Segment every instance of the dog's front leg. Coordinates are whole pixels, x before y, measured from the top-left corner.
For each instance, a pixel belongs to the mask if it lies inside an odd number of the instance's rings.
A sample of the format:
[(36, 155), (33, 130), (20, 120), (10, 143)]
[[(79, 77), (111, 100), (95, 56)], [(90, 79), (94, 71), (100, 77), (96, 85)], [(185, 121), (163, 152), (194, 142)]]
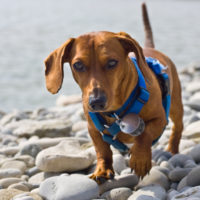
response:
[(114, 171), (112, 165), (112, 152), (108, 143), (104, 142), (101, 135), (97, 130), (92, 127), (89, 126), (88, 128), (90, 135), (92, 138), (96, 152), (97, 158), (97, 162), (96, 169), (92, 175), (89, 177), (93, 179), (99, 184), (103, 182), (107, 179), (112, 179), (114, 176)]
[(152, 165), (151, 162), (152, 155), (151, 150), (151, 148), (153, 140), (154, 140), (159, 137), (159, 136), (162, 132), (166, 124), (166, 120), (162, 118), (156, 118), (146, 123), (146, 126), (144, 131), (141, 135), (136, 137), (133, 145), (130, 151), (131, 158), (130, 159), (130, 166), (135, 172), (138, 176), (139, 177), (143, 178), (150, 170)]

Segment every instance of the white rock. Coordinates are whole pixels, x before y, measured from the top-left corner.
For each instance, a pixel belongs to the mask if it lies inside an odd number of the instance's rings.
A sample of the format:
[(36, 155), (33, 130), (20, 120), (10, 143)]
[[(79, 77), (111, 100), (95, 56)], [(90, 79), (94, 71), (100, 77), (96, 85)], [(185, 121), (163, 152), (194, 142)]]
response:
[(64, 95), (61, 95), (57, 98), (56, 103), (57, 106), (65, 106), (70, 104), (74, 104), (77, 103), (82, 102), (82, 99), (81, 94), (76, 94), (78, 95), (72, 95), (68, 96)]
[(127, 168), (129, 167), (126, 165), (126, 162), (124, 158), (121, 154), (116, 154), (114, 155), (113, 156), (113, 164), (114, 172), (115, 170), (118, 174), (122, 173), (120, 172)]
[(72, 172), (82, 170), (87, 168), (92, 165), (94, 161), (96, 158), (95, 152), (91, 153), (92, 152), (86, 150), (82, 150), (79, 142), (77, 141), (70, 141), (66, 140), (53, 147), (48, 148), (42, 151), (37, 155), (36, 160), (36, 166), (43, 171), (48, 172), (62, 172), (60, 171)]
[(130, 200), (135, 200), (139, 199), (140, 196), (144, 195), (149, 196), (149, 199), (151, 199), (151, 197), (156, 198), (160, 200), (165, 200), (166, 198), (166, 192), (161, 186), (157, 185), (151, 185), (144, 187), (133, 193), (133, 195), (132, 195), (127, 199)]
[(198, 186), (190, 188), (183, 192), (174, 196), (172, 199), (173, 200), (187, 200), (191, 199), (192, 200), (196, 200), (200, 199), (200, 186)]
[(63, 199), (68, 200), (88, 200), (99, 197), (99, 192), (97, 183), (94, 181), (88, 178), (87, 176), (74, 174), (74, 175), (67, 176), (69, 175), (63, 175), (49, 178), (42, 182), (40, 186), (39, 193), (43, 198), (50, 200), (59, 200)]
[(200, 91), (200, 82), (198, 81), (194, 81), (196, 82), (189, 82), (191, 83), (187, 85), (186, 90), (188, 92), (192, 92), (192, 93)]

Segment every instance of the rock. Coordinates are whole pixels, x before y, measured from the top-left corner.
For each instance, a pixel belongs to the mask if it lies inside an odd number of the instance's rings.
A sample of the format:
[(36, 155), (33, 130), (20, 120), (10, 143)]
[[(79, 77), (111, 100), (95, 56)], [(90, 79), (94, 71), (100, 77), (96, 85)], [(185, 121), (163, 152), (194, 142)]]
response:
[(28, 155), (18, 155), (17, 157), (16, 155), (14, 159), (19, 161), (23, 161), (26, 165), (28, 168), (29, 166), (29, 168), (34, 166), (35, 162), (34, 158), (32, 156)]
[(200, 166), (197, 167), (192, 169), (191, 171), (187, 176), (187, 177), (186, 181), (188, 186), (196, 186), (200, 185), (200, 175), (199, 177), (200, 171)]
[(31, 168), (26, 171), (26, 173), (29, 177), (34, 175), (40, 172), (40, 170), (35, 166)]
[(131, 168), (127, 168), (121, 171), (121, 175), (133, 174), (132, 173)]
[(172, 154), (168, 152), (166, 152), (162, 150), (158, 149), (154, 149), (152, 152), (152, 158), (156, 163), (160, 163), (164, 161), (166, 161), (172, 157)]
[(88, 123), (85, 121), (79, 121), (75, 123), (72, 125), (72, 132), (75, 132), (73, 133), (83, 130), (87, 130)]
[(31, 144), (23, 146), (21, 150), (20, 151), (20, 155), (29, 155), (35, 158), (40, 151), (42, 150), (40, 146), (41, 145), (35, 144)]
[(42, 151), (37, 155), (36, 162), (36, 166), (43, 171), (48, 172), (62, 172), (60, 171), (72, 172), (82, 170), (87, 168), (92, 165), (94, 161), (96, 158), (95, 151), (93, 155), (89, 150), (82, 150), (79, 142), (77, 141), (70, 141), (66, 140), (53, 147), (48, 148)]
[(99, 186), (99, 193), (101, 194), (105, 193), (105, 192), (115, 188), (126, 187), (131, 188), (131, 189), (137, 185), (139, 180), (138, 181), (138, 177), (134, 174), (128, 174), (130, 175), (125, 175), (115, 176), (115, 178), (111, 180), (109, 180), (104, 183), (100, 185)]
[(2, 169), (6, 169), (11, 168), (19, 169), (22, 173), (24, 173), (27, 167), (25, 163), (22, 161), (15, 160), (11, 160), (9, 161), (5, 161), (1, 166)]
[(169, 172), (169, 169), (165, 167), (158, 166), (154, 166), (154, 170), (155, 169), (159, 171), (165, 175), (168, 176)]
[(178, 167), (176, 168), (170, 172), (168, 177), (169, 177), (170, 180), (174, 182), (178, 182), (186, 176), (187, 176), (187, 174), (193, 169), (189, 168), (180, 168)]
[(192, 157), (187, 155), (179, 154), (174, 155), (171, 159), (170, 158), (168, 162), (174, 166), (175, 167), (179, 167), (183, 168), (188, 160), (192, 160)]
[(15, 189), (11, 188), (13, 189), (1, 189), (0, 192), (0, 200), (10, 200), (15, 196), (24, 192), (24, 191), (19, 190)]
[(3, 154), (8, 156), (12, 156), (16, 154), (16, 152), (17, 154), (20, 149), (19, 146), (14, 146), (12, 147), (4, 147), (0, 149), (0, 154)]
[(11, 185), (17, 183), (22, 182), (22, 179), (18, 178), (4, 178), (0, 180), (0, 188), (6, 188)]
[(200, 82), (198, 81), (194, 81), (196, 82), (189, 82), (191, 83), (187, 85), (186, 90), (188, 92), (195, 93), (199, 91), (200, 91)]
[(27, 192), (26, 193), (15, 195), (17, 196), (14, 196), (12, 200), (42, 200), (42, 198), (38, 195), (33, 193)]
[(71, 131), (71, 126), (70, 122), (66, 120), (61, 120), (53, 119), (51, 120), (45, 120), (41, 121), (31, 120), (22, 120), (17, 122), (13, 122), (9, 124), (4, 127), (3, 132), (8, 130), (12, 131), (13, 135), (17, 136), (18, 137), (30, 137), (34, 135), (36, 135), (40, 137), (58, 137), (69, 136), (69, 135)]
[(200, 137), (200, 128), (199, 130), (200, 124), (200, 120), (195, 122), (194, 122), (186, 127), (184, 131), (183, 132), (183, 136), (184, 136), (190, 139), (195, 139)]
[(121, 172), (121, 171), (127, 168), (125, 159), (124, 158), (121, 154), (117, 154), (113, 155), (113, 165), (114, 171), (116, 171), (119, 175)]
[(178, 183), (177, 190), (179, 191), (186, 187), (187, 187), (187, 176), (186, 176)]
[(122, 188), (118, 188), (110, 190), (111, 191), (106, 192), (100, 196), (102, 197), (100, 198), (105, 198), (107, 200), (127, 200), (130, 195), (132, 195), (132, 193), (133, 193), (131, 189), (123, 187)]
[(16, 183), (9, 186), (8, 189), (16, 189), (27, 192), (28, 190), (29, 192), (29, 187), (26, 186), (28, 185), (26, 185), (22, 182), (18, 183)]
[(177, 190), (171, 189), (168, 191), (167, 198), (167, 200), (170, 200), (176, 195), (180, 193), (176, 191)]
[(67, 176), (69, 175), (63, 175), (49, 178), (42, 182), (40, 186), (39, 193), (43, 198), (50, 200), (55, 200), (53, 199), (59, 200), (63, 199), (68, 200), (76, 199), (77, 200), (87, 200), (91, 199), (96, 198), (99, 196), (99, 192), (97, 183), (94, 181), (88, 178), (87, 176), (74, 174), (74, 175)]
[(170, 185), (169, 181), (166, 175), (165, 175), (161, 172), (153, 167), (150, 171), (149, 175), (146, 175), (143, 179), (139, 184), (139, 188), (153, 184), (158, 185), (159, 185), (167, 190), (169, 189)]
[(0, 179), (11, 177), (17, 177), (17, 178), (21, 177), (22, 173), (22, 171), (18, 169), (14, 168), (7, 168), (5, 169), (0, 169)]
[(157, 185), (151, 185), (144, 187), (133, 193), (128, 199), (129, 200), (134, 200), (141, 199), (141, 200), (145, 198), (140, 198), (142, 197), (139, 197), (144, 195), (150, 197), (147, 199), (154, 199), (165, 200), (167, 195), (166, 192), (161, 186)]
[(28, 182), (33, 185), (40, 185), (41, 182), (45, 180), (44, 173), (45, 172), (40, 172), (30, 177)]
[(190, 200), (188, 199), (192, 200), (196, 200), (200, 199), (200, 186), (198, 186), (190, 188), (183, 192), (174, 196), (172, 199), (173, 200)]
[(179, 147), (179, 151), (181, 152), (188, 148), (193, 147), (196, 145), (194, 141), (186, 139), (181, 139)]
[(196, 145), (195, 147), (191, 148), (189, 152), (186, 153), (193, 158), (195, 162), (200, 163), (200, 155), (199, 157), (200, 153), (200, 144)]
[(64, 95), (61, 95), (57, 98), (56, 103), (57, 106), (65, 106), (70, 104), (74, 104), (77, 103), (82, 102), (82, 98), (80, 94), (76, 94), (78, 95), (72, 95), (68, 96)]

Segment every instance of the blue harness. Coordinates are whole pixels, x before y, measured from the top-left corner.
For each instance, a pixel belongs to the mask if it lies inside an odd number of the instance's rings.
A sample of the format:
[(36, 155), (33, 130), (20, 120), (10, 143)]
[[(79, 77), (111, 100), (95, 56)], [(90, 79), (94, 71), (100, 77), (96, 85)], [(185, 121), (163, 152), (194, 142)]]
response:
[[(129, 150), (127, 146), (121, 142), (116, 139), (117, 134), (122, 131), (121, 130), (118, 122), (120, 118), (130, 113), (132, 113), (139, 114), (144, 105), (148, 102), (149, 97), (149, 93), (147, 89), (144, 77), (141, 71), (138, 66), (136, 59), (137, 58), (131, 58), (131, 59), (134, 64), (138, 74), (138, 81), (136, 86), (122, 107), (115, 111), (111, 113), (103, 113), (108, 116), (114, 118), (117, 120), (113, 123), (108, 125), (106, 121), (103, 116), (96, 112), (89, 112), (89, 114), (94, 124), (97, 129), (101, 134), (104, 141), (112, 145), (116, 148), (122, 152), (126, 152)], [(166, 67), (162, 65), (159, 61), (150, 57), (149, 57), (145, 59), (148, 65), (155, 74), (159, 80), (162, 91), (162, 103), (165, 110), (167, 122), (168, 120), (169, 112), (170, 108), (171, 100), (169, 84), (169, 78), (167, 73), (163, 73), (163, 70), (167, 68)], [(160, 137), (153, 141), (152, 145), (153, 145), (157, 142)], [(110, 135), (102, 133), (106, 130), (109, 134)]]

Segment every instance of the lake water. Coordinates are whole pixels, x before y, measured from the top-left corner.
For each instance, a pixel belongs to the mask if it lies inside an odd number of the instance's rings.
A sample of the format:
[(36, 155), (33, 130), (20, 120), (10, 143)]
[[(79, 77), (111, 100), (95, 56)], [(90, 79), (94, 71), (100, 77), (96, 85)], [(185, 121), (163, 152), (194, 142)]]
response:
[[(8, 0), (0, 0), (0, 110), (9, 111), (16, 109), (20, 109), (25, 110), (51, 106), (55, 105), (55, 100), (59, 95), (52, 95), (46, 91), (44, 79), (44, 66), (43, 61), (51, 51), (58, 47), (66, 40), (70, 37), (75, 37), (83, 33), (92, 31), (107, 30), (115, 32), (124, 31), (130, 33), (142, 46), (144, 35), (141, 14), (141, 5), (142, 1), (138, 0)], [(194, 61), (199, 62), (200, 46), (200, 1), (196, 0), (146, 0), (153, 29), (156, 48), (164, 52), (173, 60), (179, 69)], [(62, 89), (58, 94), (70, 94), (79, 93), (80, 91), (73, 80), (67, 63), (65, 69), (65, 77)]]

